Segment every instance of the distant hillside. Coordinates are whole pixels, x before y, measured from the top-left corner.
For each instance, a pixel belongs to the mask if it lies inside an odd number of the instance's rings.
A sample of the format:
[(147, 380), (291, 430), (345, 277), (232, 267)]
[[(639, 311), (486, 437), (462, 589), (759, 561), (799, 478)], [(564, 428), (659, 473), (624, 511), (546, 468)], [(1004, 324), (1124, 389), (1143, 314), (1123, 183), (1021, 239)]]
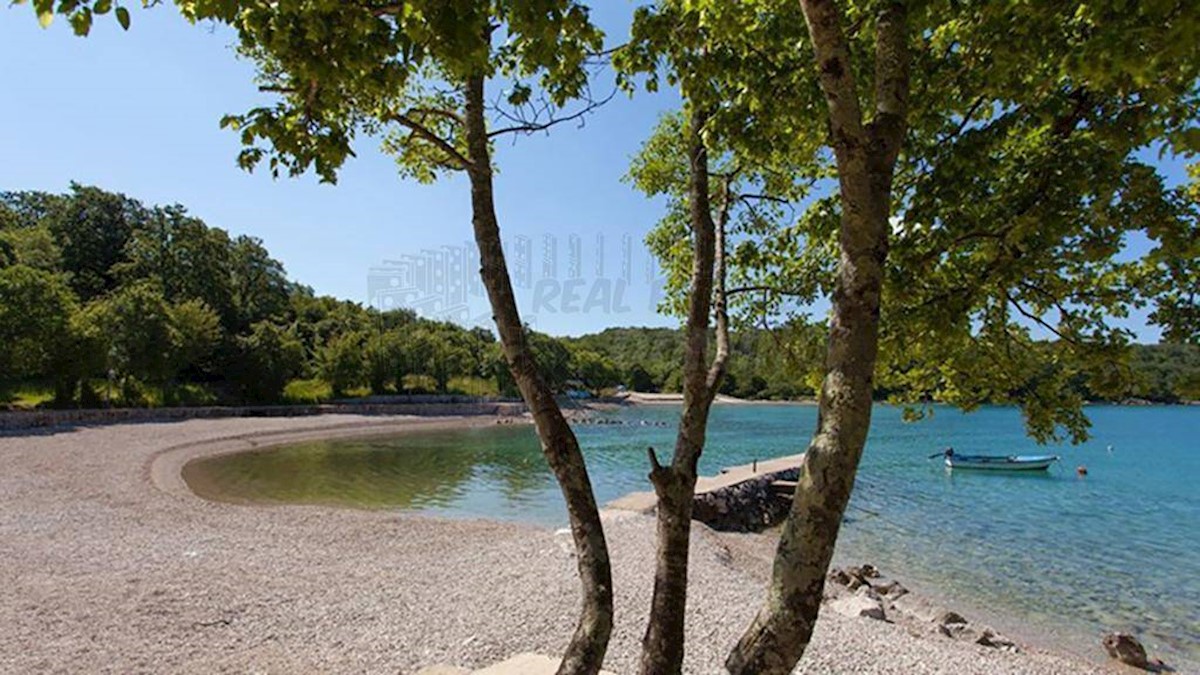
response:
[(1177, 402), (1183, 400), (1200, 401), (1200, 345), (1176, 344), (1136, 345), (1132, 348), (1131, 366), (1139, 382), (1130, 393), (1131, 397), (1157, 402)]
[[(231, 235), (188, 214), (184, 206), (146, 206), (132, 197), (74, 184), (67, 193), (0, 192), (0, 407), (188, 404), (193, 403), (309, 402), (368, 393), (516, 394), (492, 332), (423, 319), (406, 309), (384, 312), (323, 295), (288, 279), (283, 266), (256, 238)], [(558, 391), (581, 387), (598, 392), (621, 386), (643, 392), (679, 392), (682, 378), (683, 334), (670, 328), (612, 328), (577, 338), (557, 338), (532, 332), (529, 338), (546, 381)], [(813, 396), (825, 347), (821, 329), (799, 324), (771, 331), (746, 329), (731, 336), (732, 359), (721, 393), (747, 399), (792, 399)], [(1123, 397), (1158, 402), (1200, 399), (1200, 347), (1183, 345), (1134, 346), (1130, 362), (1136, 382)]]
[[(749, 399), (775, 399), (814, 396), (809, 370), (821, 362), (820, 334), (811, 333), (798, 339), (794, 334), (784, 338), (759, 330), (737, 333), (732, 337), (731, 377), (721, 392)], [(626, 377), (626, 385), (635, 390), (653, 392), (675, 392), (680, 390), (683, 336), (680, 329), (622, 327), (607, 329), (601, 332), (563, 340), (574, 347), (594, 351), (609, 359)], [(1130, 350), (1130, 363), (1135, 383), (1121, 399), (1140, 399), (1153, 402), (1168, 403), (1200, 399), (1200, 345), (1160, 344), (1156, 345), (1133, 345)], [(1086, 398), (1095, 399), (1088, 391), (1080, 391)]]
[[(809, 380), (809, 371), (820, 362), (819, 352), (812, 351), (818, 343), (815, 335), (804, 335), (804, 341), (793, 334), (785, 340), (778, 335), (758, 330), (737, 332), (731, 338), (731, 355), (727, 377), (721, 389), (721, 393), (748, 399), (793, 399), (813, 396), (815, 392)], [(651, 392), (676, 392), (681, 390), (684, 335), (680, 329), (624, 327), (607, 329), (599, 333), (563, 340), (576, 347), (594, 351), (603, 355), (626, 375), (626, 385), (635, 390)]]

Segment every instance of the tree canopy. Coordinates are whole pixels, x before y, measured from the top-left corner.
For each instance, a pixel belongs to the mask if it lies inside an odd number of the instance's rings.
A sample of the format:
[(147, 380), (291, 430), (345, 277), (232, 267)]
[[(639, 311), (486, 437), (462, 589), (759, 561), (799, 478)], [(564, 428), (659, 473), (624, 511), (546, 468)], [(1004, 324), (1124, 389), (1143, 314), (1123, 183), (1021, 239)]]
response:
[[(1093, 395), (1117, 398), (1131, 383), (1125, 346), (1133, 336), (1113, 322), (1145, 307), (1168, 340), (1195, 343), (1197, 241), (1196, 185), (1168, 186), (1147, 155), (1154, 153), (1190, 154), (1198, 148), (1195, 36), (1200, 20), (1174, 3), (1125, 9), (1115, 3), (1042, 5), (1011, 9), (954, 7), (934, 2), (914, 4), (907, 15), (912, 55), (908, 127), (896, 169), (877, 378), (896, 402), (946, 401), (970, 409), (984, 402), (1015, 402), (1026, 408), (1030, 431), (1044, 440), (1064, 431), (1079, 439), (1087, 431), (1074, 390), (1082, 378)], [(725, 188), (732, 193), (731, 307), (740, 326), (826, 322), (810, 308), (833, 296), (841, 204), (838, 197), (807, 26), (797, 3), (767, 1), (746, 3), (661, 1), (638, 12), (631, 47), (617, 58), (633, 85), (640, 74), (680, 85), (689, 103), (713, 111), (706, 138), (713, 151), (714, 197)], [(634, 160), (630, 180), (646, 193), (670, 196), (668, 211), (648, 241), (668, 272), (667, 310), (677, 310), (686, 286), (687, 248), (679, 198), (686, 186), (679, 117), (667, 116)], [(869, 56), (878, 48), (870, 3), (845, 3), (859, 108), (872, 109), (878, 80)]]
[[(78, 184), (62, 196), (35, 192), (0, 192), (0, 213), (21, 213), (0, 227), (0, 241), (13, 242), (14, 258), (0, 261), (0, 386), (26, 380), (55, 383), (59, 405), (94, 403), (111, 376), (124, 386), (107, 400), (125, 404), (188, 402), (241, 403), (279, 401), (290, 381), (308, 379), (329, 388), (319, 399), (361, 392), (367, 384), (375, 394), (458, 392), (472, 394), (513, 393), (491, 331), (420, 318), (407, 309), (383, 312), (317, 294), (287, 278), (284, 268), (256, 238), (231, 235), (188, 214), (184, 206), (148, 207), (134, 199)], [(561, 391), (576, 378), (595, 391), (617, 385), (623, 376), (609, 358), (548, 336), (534, 335), (532, 341), (551, 388)], [(72, 234), (82, 240), (99, 241), (115, 225), (130, 224), (128, 237), (108, 269), (55, 254)], [(121, 210), (96, 212), (66, 230), (49, 227), (61, 214), (85, 211), (76, 201), (124, 204)], [(105, 280), (98, 294), (85, 296), (70, 282), (81, 276)], [(141, 214), (138, 220), (126, 221), (127, 213)], [(48, 205), (43, 209), (27, 208), (28, 203)], [(47, 254), (29, 256), (29, 249)]]
[[(1087, 421), (1075, 385), (1110, 394), (1128, 385), (1127, 333), (1111, 321), (1150, 303), (1167, 336), (1187, 338), (1188, 302), (1165, 281), (1187, 278), (1194, 263), (1195, 221), (1140, 154), (1151, 150), (1180, 154), (1196, 151), (1199, 11), (1176, 3), (1050, 3), (1022, 5), (812, 0), (744, 2), (659, 0), (635, 15), (632, 41), (615, 58), (631, 88), (640, 81), (653, 90), (661, 77), (680, 88), (685, 111), (661, 124), (633, 165), (632, 179), (645, 193), (668, 196), (668, 212), (650, 241), (670, 272), (673, 311), (698, 287), (683, 284), (689, 227), (698, 249), (702, 222), (682, 212), (712, 203), (723, 221), (736, 206), (750, 213), (730, 264), (761, 297), (747, 312), (754, 321), (801, 320), (815, 302), (829, 300), (830, 312), (815, 322), (826, 330), (818, 426), (804, 458), (792, 509), (783, 527), (766, 602), (725, 663), (731, 673), (790, 673), (813, 633), (824, 578), (869, 428), (873, 395), (882, 383), (895, 400), (916, 406), (937, 398), (970, 410), (987, 399), (1020, 404), (1035, 438), (1086, 437)], [(731, 197), (740, 176), (765, 200), (797, 209), (759, 213)], [(707, 154), (698, 168), (695, 153), (679, 152), (699, 134)], [(642, 672), (678, 671), (682, 651), (665, 664), (643, 665)], [(1152, 242), (1140, 257), (1125, 246), (1131, 236)], [(1034, 328), (1053, 334), (1054, 343), (1038, 343)], [(697, 173), (717, 180), (697, 184)]]

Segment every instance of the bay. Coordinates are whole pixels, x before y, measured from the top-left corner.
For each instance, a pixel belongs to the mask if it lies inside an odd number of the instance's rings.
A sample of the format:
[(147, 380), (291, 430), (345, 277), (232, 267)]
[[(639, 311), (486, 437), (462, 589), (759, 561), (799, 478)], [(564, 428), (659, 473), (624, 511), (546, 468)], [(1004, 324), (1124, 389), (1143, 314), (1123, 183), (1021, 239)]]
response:
[[(1041, 447), (1026, 436), (1018, 409), (988, 406), (970, 414), (939, 406), (929, 420), (906, 424), (897, 408), (881, 405), (874, 410), (872, 427), (837, 552), (840, 559), (866, 561), (903, 575), (906, 582), (935, 590), (949, 601), (987, 609), (1027, 633), (1051, 633), (1061, 641), (1094, 642), (1103, 630), (1125, 630), (1139, 635), (1153, 653), (1190, 668), (1200, 662), (1200, 408), (1180, 406), (1089, 406), (1093, 439), (1084, 444)], [(334, 504), (359, 508), (399, 509), (440, 516), (519, 520), (558, 527), (566, 521), (561, 497), (528, 426), (501, 426), (380, 438), (322, 441), (193, 462), (184, 477), (200, 496), (230, 501)], [(648, 490), (646, 447), (670, 455), (678, 406), (624, 407), (598, 413), (590, 424), (576, 425), (599, 502), (603, 503), (633, 491)], [(700, 473), (713, 475), (725, 467), (802, 451), (817, 421), (814, 406), (756, 404), (715, 406)], [(929, 454), (950, 445), (958, 452), (1009, 454), (1052, 452), (1064, 458), (1048, 472), (1031, 474), (951, 472)]]

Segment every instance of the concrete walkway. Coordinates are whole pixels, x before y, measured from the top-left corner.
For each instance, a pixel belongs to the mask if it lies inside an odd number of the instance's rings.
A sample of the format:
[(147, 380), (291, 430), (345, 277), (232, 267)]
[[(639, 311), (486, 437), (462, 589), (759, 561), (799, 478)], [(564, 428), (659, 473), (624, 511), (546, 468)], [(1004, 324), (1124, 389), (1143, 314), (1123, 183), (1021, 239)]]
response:
[[(802, 453), (724, 469), (716, 476), (698, 477), (694, 494), (702, 494), (726, 488), (762, 475), (799, 467), (803, 459)], [(606, 504), (606, 509), (652, 513), (656, 507), (657, 499), (653, 491), (631, 493)]]

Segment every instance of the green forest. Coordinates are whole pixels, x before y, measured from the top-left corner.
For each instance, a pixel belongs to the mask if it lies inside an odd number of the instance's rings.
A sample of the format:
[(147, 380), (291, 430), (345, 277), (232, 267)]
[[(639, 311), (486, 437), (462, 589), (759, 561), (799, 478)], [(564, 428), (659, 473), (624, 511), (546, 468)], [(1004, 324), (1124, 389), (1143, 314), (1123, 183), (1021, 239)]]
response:
[[(0, 192), (0, 407), (133, 406), (317, 402), (364, 395), (446, 393), (480, 396), (516, 396), (493, 332), (420, 318), (409, 310), (378, 311), (357, 303), (315, 294), (312, 289), (289, 279), (281, 262), (271, 257), (260, 240), (209, 226), (179, 205), (153, 206), (95, 187), (72, 184), (68, 193)], [(596, 334), (566, 339), (530, 332), (542, 373), (557, 391), (580, 387), (601, 395), (622, 386), (634, 391), (673, 392), (681, 390), (683, 333), (671, 328), (611, 328)], [(795, 399), (813, 396), (823, 337), (818, 327), (785, 327), (774, 330), (743, 330), (732, 335), (730, 368), (721, 392), (746, 399)], [(1125, 398), (1170, 402), (1200, 398), (1200, 347), (1193, 345), (1133, 345), (1128, 356), (1136, 381)]]

